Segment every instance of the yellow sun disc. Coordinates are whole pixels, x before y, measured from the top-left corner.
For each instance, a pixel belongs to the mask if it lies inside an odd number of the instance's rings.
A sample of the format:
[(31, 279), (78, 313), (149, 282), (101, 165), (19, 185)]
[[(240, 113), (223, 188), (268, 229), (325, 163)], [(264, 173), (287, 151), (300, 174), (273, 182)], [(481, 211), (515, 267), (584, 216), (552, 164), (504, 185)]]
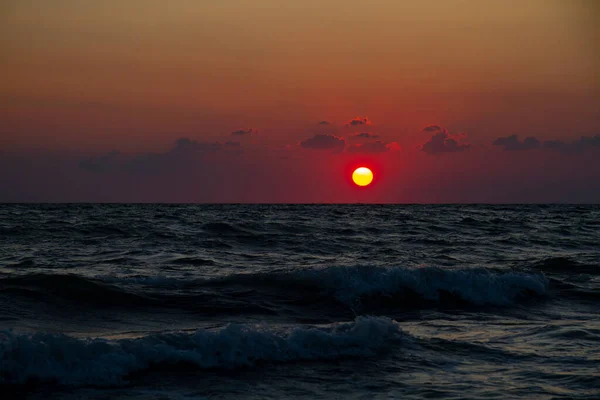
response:
[(373, 174), (371, 170), (365, 167), (360, 167), (355, 170), (352, 175), (352, 178), (355, 184), (359, 186), (366, 186), (370, 184), (372, 182), (373, 178)]

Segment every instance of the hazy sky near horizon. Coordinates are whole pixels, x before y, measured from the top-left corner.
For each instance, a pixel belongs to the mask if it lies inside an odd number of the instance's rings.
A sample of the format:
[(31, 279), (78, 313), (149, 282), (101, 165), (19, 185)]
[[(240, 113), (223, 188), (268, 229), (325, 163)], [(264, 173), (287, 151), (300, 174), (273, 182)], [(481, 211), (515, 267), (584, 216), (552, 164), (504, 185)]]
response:
[[(389, 0), (252, 1), (64, 0), (7, 0), (0, 7), (0, 201), (243, 201), (264, 202), (376, 201), (380, 202), (511, 201), (600, 201), (600, 161), (600, 33), (600, 4), (594, 0), (431, 0), (411, 1)], [(348, 188), (346, 169), (362, 161), (374, 165), (378, 177), (370, 192), (355, 192)]]

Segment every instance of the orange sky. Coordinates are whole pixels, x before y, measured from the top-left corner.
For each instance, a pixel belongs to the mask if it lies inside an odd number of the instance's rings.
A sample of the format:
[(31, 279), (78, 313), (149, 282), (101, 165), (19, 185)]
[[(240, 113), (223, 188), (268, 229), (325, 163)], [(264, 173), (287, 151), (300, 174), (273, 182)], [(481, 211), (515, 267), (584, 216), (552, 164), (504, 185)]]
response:
[[(271, 0), (101, 0), (9, 0), (0, 2), (0, 201), (425, 202), (600, 201), (600, 2), (596, 0), (313, 0), (293, 1)], [(377, 173), (372, 189), (358, 193), (348, 183), (349, 169), (365, 161)]]
[(484, 141), (503, 133), (544, 132), (555, 138), (587, 133), (597, 126), (600, 100), (600, 51), (598, 30), (593, 21), (600, 17), (596, 0), (480, 0), (370, 1), (339, 0), (288, 2), (269, 0), (202, 2), (191, 0), (129, 0), (125, 1), (31, 0), (3, 2), (0, 8), (0, 42), (3, 58), (0, 68), (0, 96), (3, 124), (0, 147), (15, 148), (63, 146), (72, 149), (109, 148), (116, 141), (126, 148), (137, 149), (142, 137), (147, 148), (163, 147), (182, 133), (196, 137), (216, 137), (238, 127), (251, 126), (262, 128), (265, 139), (280, 143), (299, 141), (314, 122), (323, 119), (341, 123), (357, 115), (369, 115), (389, 140), (410, 141), (412, 134), (431, 122), (467, 131)]

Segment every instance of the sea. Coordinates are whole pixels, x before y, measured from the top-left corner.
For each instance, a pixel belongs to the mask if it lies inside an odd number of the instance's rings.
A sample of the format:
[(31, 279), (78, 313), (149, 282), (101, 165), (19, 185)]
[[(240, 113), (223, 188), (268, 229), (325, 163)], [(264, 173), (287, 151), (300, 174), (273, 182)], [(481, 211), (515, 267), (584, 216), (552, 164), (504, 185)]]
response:
[(43, 399), (299, 399), (513, 399), (600, 399), (600, 205), (322, 205), (0, 204), (0, 397)]

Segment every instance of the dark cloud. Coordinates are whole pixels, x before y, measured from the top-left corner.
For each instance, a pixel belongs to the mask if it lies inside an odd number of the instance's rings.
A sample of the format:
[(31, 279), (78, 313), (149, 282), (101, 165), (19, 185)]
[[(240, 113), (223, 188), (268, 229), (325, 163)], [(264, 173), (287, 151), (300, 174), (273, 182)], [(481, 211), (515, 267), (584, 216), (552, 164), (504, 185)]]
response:
[(236, 136), (256, 135), (257, 133), (258, 135), (259, 131), (260, 130), (251, 128), (243, 130), (245, 129), (238, 130), (231, 132), (231, 135)]
[(514, 150), (528, 150), (542, 148), (567, 153), (580, 152), (594, 148), (600, 148), (600, 135), (592, 136), (594, 137), (582, 136), (577, 141), (567, 142), (559, 140), (549, 140), (542, 142), (534, 137), (529, 137), (520, 142), (516, 134), (511, 136), (498, 138), (492, 142), (493, 145), (500, 146), (505, 150), (511, 151)]
[(310, 138), (300, 142), (300, 146), (304, 148), (311, 149), (335, 149), (340, 150), (345, 147), (345, 139), (331, 135), (318, 134)]
[(446, 130), (442, 130), (442, 131), (432, 136), (426, 143), (421, 146), (421, 150), (431, 155), (446, 153), (457, 152), (461, 152), (471, 147), (469, 143), (464, 143), (465, 135), (456, 135), (448, 133)]
[(367, 117), (366, 116), (364, 117), (361, 116), (354, 118), (347, 123), (347, 125), (351, 126), (366, 125), (370, 125), (372, 124), (371, 120)]
[(181, 138), (176, 141), (175, 147), (168, 153), (194, 152), (212, 152), (221, 150), (224, 146), (218, 142), (209, 143), (211, 142), (200, 142), (186, 138)]
[(421, 130), (424, 132), (440, 132), (445, 131), (440, 126), (436, 125), (430, 125), (425, 127)]
[(201, 159), (202, 155), (223, 151), (225, 146), (218, 142), (199, 142), (185, 137), (176, 140), (174, 147), (168, 151), (161, 153), (149, 153), (138, 155), (125, 164), (125, 169), (136, 172), (155, 173), (186, 167)]
[(379, 135), (374, 134), (370, 132), (363, 132), (359, 133), (355, 133), (353, 136), (354, 138), (358, 138), (373, 139), (379, 138)]
[(550, 140), (544, 142), (543, 147), (548, 149), (555, 150), (559, 151), (564, 150), (569, 146), (568, 144), (562, 141), (558, 140)]
[(503, 147), (506, 151), (525, 150), (535, 149), (541, 147), (541, 142), (534, 137), (529, 137), (525, 138), (521, 143), (517, 137), (517, 135), (510, 135), (512, 136), (502, 137), (497, 139), (492, 142), (493, 145)]
[(600, 135), (596, 135), (592, 137), (586, 137), (582, 136), (575, 144), (577, 146), (588, 148), (593, 148), (600, 147)]
[(155, 173), (179, 167), (186, 167), (201, 159), (203, 155), (220, 152), (232, 154), (240, 153), (240, 143), (231, 141), (222, 144), (218, 142), (199, 142), (185, 137), (176, 140), (173, 147), (169, 150), (161, 153), (145, 153), (127, 157), (116, 150), (101, 156), (91, 157), (84, 160), (79, 163), (79, 168), (96, 172), (107, 172), (121, 169), (126, 171), (135, 172)]
[(117, 164), (120, 153), (119, 151), (111, 151), (111, 152), (98, 156), (93, 156), (79, 162), (79, 168), (90, 171), (95, 172), (107, 172), (113, 170)]
[(583, 136), (579, 139), (575, 141), (568, 143), (563, 141), (555, 140), (546, 141), (543, 143), (543, 147), (549, 149), (566, 153), (579, 152), (594, 148), (600, 148), (600, 135), (596, 135), (592, 137)]
[(331, 123), (329, 122), (324, 120), (317, 123), (320, 125), (328, 125)]
[(390, 151), (396, 151), (401, 149), (397, 142), (388, 143), (381, 141), (376, 141), (370, 143), (358, 144), (348, 147), (347, 151), (351, 153), (382, 153)]

